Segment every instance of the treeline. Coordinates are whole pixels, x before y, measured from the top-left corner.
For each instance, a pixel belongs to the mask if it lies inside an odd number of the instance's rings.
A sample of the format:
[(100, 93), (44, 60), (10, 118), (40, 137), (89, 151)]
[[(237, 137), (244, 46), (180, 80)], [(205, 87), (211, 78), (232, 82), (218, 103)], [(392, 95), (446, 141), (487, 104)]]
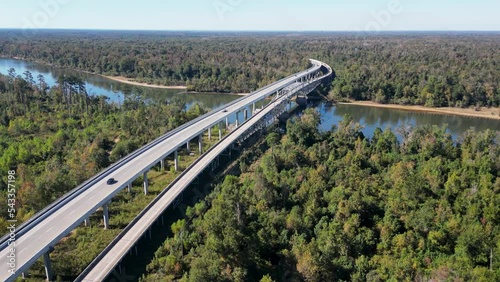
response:
[[(173, 100), (169, 105), (151, 100), (147, 103), (139, 97), (127, 97), (122, 105), (109, 102), (107, 97), (88, 95), (82, 80), (76, 76), (60, 77), (58, 85), (48, 88), (43, 77), (33, 78), (30, 71), (18, 76), (13, 68), (7, 76), (0, 75), (0, 171), (6, 172), (10, 170), (16, 170), (17, 204), (18, 220), (22, 221), (98, 172), (148, 142), (194, 118), (205, 111), (197, 105), (187, 111), (183, 100)], [(0, 212), (0, 227), (5, 227), (7, 217), (5, 209)], [(6, 181), (0, 181), (0, 194), (6, 199)]]
[(460, 107), (500, 105), (500, 91), (498, 85), (500, 78), (500, 35), (496, 33), (472, 33), (466, 34), (422, 33), (359, 35), (345, 33), (291, 34), (268, 34), (250, 33), (230, 34), (151, 32), (39, 31), (34, 34), (5, 30), (0, 32), (0, 56), (18, 57), (101, 74), (125, 76), (143, 82), (171, 85), (187, 85), (191, 90), (225, 92), (249, 92), (307, 67), (307, 58), (316, 58), (329, 64), (336, 70), (337, 78), (333, 83), (332, 95), (338, 99), (372, 100), (382, 103), (415, 104), (433, 107), (444, 106)]
[(348, 118), (325, 134), (318, 131), (319, 115), (313, 110), (288, 122), (286, 136), (271, 133), (267, 138), (267, 147), (255, 163), (258, 149), (242, 156), (242, 167), (246, 172), (239, 177), (229, 176), (203, 201), (188, 209), (189, 221), (181, 220), (171, 226), (172, 236), (159, 248), (142, 281), (423, 281), (500, 281), (500, 276), (500, 150), (496, 133), (489, 131), (481, 132), (467, 131), (456, 144), (444, 128), (426, 126), (417, 128), (401, 128), (398, 133), (403, 137), (400, 143), (394, 131), (377, 129), (371, 141), (364, 137), (360, 126)]

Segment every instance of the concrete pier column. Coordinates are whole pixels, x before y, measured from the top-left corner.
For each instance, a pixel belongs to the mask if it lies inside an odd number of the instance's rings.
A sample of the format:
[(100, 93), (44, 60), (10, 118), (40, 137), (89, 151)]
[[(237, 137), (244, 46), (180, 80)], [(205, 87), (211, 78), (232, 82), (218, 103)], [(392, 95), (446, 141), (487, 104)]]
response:
[(132, 191), (132, 183), (128, 183), (127, 188), (128, 192), (131, 193)]
[(174, 155), (174, 163), (175, 171), (178, 171), (179, 167), (178, 151), (179, 150), (175, 150)]
[(87, 227), (91, 226), (90, 225), (90, 218), (86, 218), (85, 220), (84, 218), (84, 225)]
[(226, 126), (227, 129), (229, 126), (229, 121), (227, 116), (225, 120)]
[(144, 172), (143, 176), (144, 184), (144, 194), (147, 195), (148, 193), (149, 183), (147, 175), (147, 172)]
[(252, 116), (255, 115), (256, 108), (256, 104), (254, 103), (253, 102), (252, 109)]
[(211, 134), (212, 128), (210, 128), (212, 127), (208, 128), (208, 139), (211, 140)]
[(161, 171), (163, 171), (165, 170), (165, 159), (163, 159), (160, 161)]
[(108, 229), (109, 227), (109, 209), (108, 204), (105, 204), (103, 207), (103, 213), (104, 225), (104, 229)]
[(190, 147), (190, 139), (186, 144), (186, 146), (188, 154), (191, 152)]
[(198, 139), (199, 147), (199, 153), (202, 154), (203, 152), (203, 134), (199, 135)]
[(48, 252), (43, 255), (44, 264), (46, 275), (46, 280), (48, 281), (52, 281), (53, 275), (50, 258), (50, 256)]
[(236, 114), (236, 128), (240, 127), (239, 126), (239, 111), (237, 111)]
[(22, 278), (25, 279), (29, 278), (29, 270), (26, 270), (22, 272)]
[(246, 108), (244, 111), (244, 119), (245, 121), (248, 120), (248, 111)]
[(222, 138), (222, 121), (221, 123), (220, 121), (218, 130), (219, 132), (219, 140), (223, 139)]

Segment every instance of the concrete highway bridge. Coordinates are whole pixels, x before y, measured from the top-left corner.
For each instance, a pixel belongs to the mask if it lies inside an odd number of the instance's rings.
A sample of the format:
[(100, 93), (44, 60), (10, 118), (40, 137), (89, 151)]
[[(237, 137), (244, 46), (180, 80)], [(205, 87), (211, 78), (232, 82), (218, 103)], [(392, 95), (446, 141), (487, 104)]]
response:
[[(291, 98), (295, 95), (307, 95), (321, 84), (331, 79), (333, 72), (329, 66), (319, 61), (311, 59), (311, 68), (289, 76), (223, 106), (195, 119), (164, 135), (134, 152), (85, 182), (56, 201), (17, 228), (14, 247), (9, 235), (0, 240), (0, 281), (13, 281), (18, 277), (27, 273), (31, 265), (43, 256), (47, 280), (51, 280), (55, 276), (51, 268), (50, 253), (59, 241), (84, 222), (98, 209), (103, 208), (104, 228), (109, 228), (108, 204), (122, 189), (131, 189), (131, 182), (142, 176), (144, 193), (148, 194), (148, 170), (159, 164), (164, 168), (166, 158), (173, 155), (175, 169), (178, 170), (178, 151), (185, 146), (190, 150), (189, 145), (193, 139), (198, 139), (198, 151), (203, 154), (154, 199), (84, 271), (76, 281), (102, 281), (112, 272), (124, 257), (152, 225), (188, 186), (205, 170), (213, 166), (219, 155), (230, 149), (233, 144), (241, 142), (261, 130), (286, 110)], [(220, 141), (206, 152), (202, 153), (202, 136), (206, 131), (211, 136), (216, 130)], [(221, 128), (229, 126), (228, 119), (236, 114), (236, 122), (233, 130), (223, 138)], [(256, 103), (268, 98), (272, 98), (268, 104), (260, 109), (256, 109)], [(12, 253), (15, 254), (15, 267), (11, 269)], [(240, 124), (240, 114), (243, 114), (244, 122)], [(109, 178), (115, 178), (114, 182), (108, 184)]]

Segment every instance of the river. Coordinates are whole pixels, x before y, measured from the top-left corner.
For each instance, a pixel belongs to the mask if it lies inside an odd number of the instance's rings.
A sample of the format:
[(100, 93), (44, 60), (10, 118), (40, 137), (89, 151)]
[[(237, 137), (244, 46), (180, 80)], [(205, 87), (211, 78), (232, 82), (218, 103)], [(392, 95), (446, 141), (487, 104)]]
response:
[[(368, 137), (372, 137), (374, 130), (378, 127), (395, 129), (404, 124), (418, 126), (427, 124), (441, 126), (446, 125), (449, 133), (456, 139), (471, 127), (480, 130), (490, 129), (500, 132), (500, 120), (492, 120), (459, 116), (442, 115), (381, 108), (351, 105), (341, 105), (330, 107), (321, 102), (317, 107), (322, 117), (322, 122), (320, 129), (324, 131), (331, 129), (332, 125), (337, 124), (345, 115), (349, 115), (356, 121), (364, 126), (363, 132)], [(27, 70), (31, 72), (36, 81), (37, 74), (42, 74), (49, 85), (55, 85), (58, 76), (69, 73), (78, 74), (86, 83), (86, 88), (89, 94), (102, 95), (109, 97), (110, 101), (116, 103), (122, 103), (126, 95), (139, 95), (148, 99), (158, 99), (167, 101), (176, 97), (183, 99), (188, 106), (198, 103), (212, 109), (239, 98), (235, 95), (210, 93), (181, 93), (183, 90), (160, 89), (147, 87), (135, 86), (111, 80), (101, 76), (59, 68), (42, 64), (28, 62), (20, 60), (0, 58), (0, 73), (7, 75), (9, 68), (14, 68), (17, 74), (24, 77), (23, 73)]]
[(409, 111), (393, 109), (382, 108), (343, 104), (331, 107), (327, 106), (324, 102), (317, 106), (322, 118), (322, 122), (320, 129), (324, 131), (330, 130), (332, 126), (339, 123), (345, 115), (350, 115), (354, 121), (358, 122), (364, 127), (363, 132), (365, 136), (371, 138), (374, 132), (377, 127), (384, 129), (388, 127), (394, 130), (403, 125), (419, 126), (426, 125), (446, 126), (447, 130), (455, 140), (470, 128), (474, 128), (479, 131), (490, 129), (500, 132), (500, 120), (486, 119), (452, 115), (448, 115)]
[(66, 69), (51, 66), (43, 64), (28, 62), (23, 60), (0, 58), (0, 73), (7, 76), (9, 68), (15, 68), (16, 74), (24, 78), (24, 71), (30, 71), (36, 82), (39, 74), (43, 75), (46, 83), (50, 86), (55, 86), (58, 76), (74, 74), (85, 80), (87, 92), (92, 95), (103, 95), (109, 97), (110, 102), (121, 104), (127, 95), (139, 95), (148, 99), (155, 99), (170, 100), (177, 97), (183, 99), (186, 103), (188, 107), (197, 102), (209, 108), (215, 108), (240, 97), (235, 95), (212, 93), (183, 93), (183, 90), (171, 89), (162, 89), (147, 87), (136, 86), (115, 81), (102, 76)]

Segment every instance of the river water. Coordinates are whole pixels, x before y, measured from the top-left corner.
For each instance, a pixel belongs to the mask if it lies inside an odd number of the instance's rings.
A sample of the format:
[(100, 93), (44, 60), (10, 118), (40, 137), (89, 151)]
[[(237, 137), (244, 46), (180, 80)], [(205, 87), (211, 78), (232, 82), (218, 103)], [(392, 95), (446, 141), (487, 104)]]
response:
[[(372, 137), (374, 130), (378, 127), (395, 129), (404, 124), (418, 126), (427, 124), (441, 126), (446, 125), (448, 132), (456, 139), (464, 132), (470, 128), (481, 130), (491, 129), (500, 132), (500, 120), (495, 120), (415, 112), (401, 110), (349, 105), (341, 105), (330, 107), (321, 102), (317, 107), (321, 114), (322, 118), (321, 130), (326, 131), (343, 119), (345, 115), (349, 115), (356, 121), (363, 125), (365, 136)], [(182, 93), (182, 90), (161, 89), (129, 85), (111, 80), (101, 76), (69, 70), (41, 64), (28, 62), (21, 60), (0, 58), (0, 73), (7, 75), (9, 68), (14, 68), (17, 74), (24, 77), (23, 73), (27, 70), (31, 72), (36, 81), (37, 74), (42, 74), (49, 85), (55, 85), (58, 77), (64, 74), (78, 74), (86, 83), (86, 90), (91, 94), (108, 96), (111, 102), (121, 104), (127, 95), (139, 95), (148, 99), (158, 99), (167, 101), (176, 98), (182, 98), (188, 106), (199, 103), (210, 109), (216, 108), (240, 97), (236, 95), (209, 93)], [(241, 120), (244, 115), (240, 115)]]
[(37, 77), (40, 73), (43, 75), (46, 83), (50, 86), (55, 86), (58, 76), (73, 74), (79, 76), (86, 84), (86, 89), (89, 94), (94, 95), (103, 95), (109, 97), (110, 102), (121, 104), (127, 95), (138, 95), (150, 99), (161, 99), (167, 101), (176, 98), (180, 98), (184, 100), (188, 107), (197, 102), (209, 108), (215, 108), (240, 97), (236, 95), (209, 93), (183, 93), (183, 90), (171, 89), (162, 89), (132, 85), (119, 82), (97, 75), (65, 69), (55, 67), (43, 64), (29, 62), (21, 60), (0, 58), (0, 73), (7, 76), (9, 68), (15, 68), (16, 74), (24, 78), (24, 71), (30, 71), (35, 81), (38, 82)]
[(447, 132), (451, 134), (454, 139), (456, 139), (469, 129), (474, 128), (478, 131), (490, 129), (500, 132), (500, 120), (486, 119), (452, 115), (447, 115), (400, 110), (354, 105), (338, 105), (333, 107), (329, 107), (323, 103), (318, 106), (322, 119), (321, 130), (330, 130), (332, 126), (339, 123), (345, 115), (349, 115), (364, 127), (363, 131), (364, 135), (371, 138), (374, 132), (377, 127), (384, 129), (388, 127), (394, 130), (403, 125), (419, 126), (426, 125), (446, 126)]

